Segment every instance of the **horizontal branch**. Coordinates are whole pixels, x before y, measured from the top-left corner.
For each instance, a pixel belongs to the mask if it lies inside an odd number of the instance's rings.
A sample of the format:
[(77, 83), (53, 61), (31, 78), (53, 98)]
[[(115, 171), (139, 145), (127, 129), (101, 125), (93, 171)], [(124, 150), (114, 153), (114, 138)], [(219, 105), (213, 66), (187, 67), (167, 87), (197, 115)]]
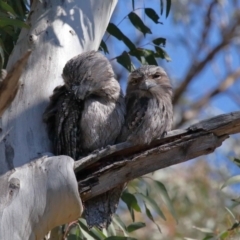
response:
[(240, 133), (240, 111), (222, 115), (197, 123), (184, 130), (175, 130), (171, 132), (164, 138), (158, 139), (147, 145), (134, 145), (130, 142), (126, 142), (115, 145), (94, 153), (75, 162), (75, 171), (77, 178), (82, 201), (84, 201), (101, 194), (119, 185), (138, 177), (156, 170), (168, 167), (172, 165), (187, 161), (202, 155), (208, 154), (212, 152), (221, 145), (224, 140), (231, 134)]

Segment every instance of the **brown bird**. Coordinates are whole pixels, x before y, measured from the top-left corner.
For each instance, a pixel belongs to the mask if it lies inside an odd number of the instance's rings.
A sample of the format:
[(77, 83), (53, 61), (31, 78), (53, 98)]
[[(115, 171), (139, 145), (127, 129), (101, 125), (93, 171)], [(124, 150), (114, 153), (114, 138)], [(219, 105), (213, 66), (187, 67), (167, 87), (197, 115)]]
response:
[[(114, 78), (114, 74), (110, 63), (103, 55), (95, 51), (90, 51), (79, 55), (68, 61), (64, 67), (62, 76), (64, 80), (64, 85), (55, 89), (53, 95), (50, 99), (50, 103), (44, 114), (44, 120), (47, 124), (49, 135), (53, 141), (54, 153), (57, 155), (67, 155), (76, 160), (83, 156), (87, 155), (93, 151), (114, 144), (124, 123), (125, 109), (124, 99), (118, 81)], [(89, 227), (96, 226), (100, 228), (108, 226), (111, 221), (111, 215), (116, 211), (115, 197), (107, 192), (84, 203), (85, 207), (85, 217)]]
[(173, 118), (172, 95), (172, 89), (169, 78), (164, 69), (158, 66), (150, 65), (146, 65), (132, 72), (129, 77), (125, 100), (127, 113), (124, 126), (118, 139), (118, 142), (129, 141), (133, 142), (136, 144), (149, 144), (153, 140), (157, 138), (162, 137), (166, 134), (166, 132), (171, 130)]
[[(173, 118), (172, 95), (172, 89), (169, 78), (164, 70), (160, 66), (146, 65), (148, 66), (143, 66), (132, 72), (129, 76), (125, 99), (126, 107), (126, 116), (124, 125), (120, 135), (116, 141), (119, 142), (129, 141), (137, 145), (148, 144), (155, 139), (163, 137), (167, 132), (171, 130)], [(116, 196), (120, 196), (123, 189), (126, 184), (110, 190)], [(116, 199), (113, 200), (117, 203)]]

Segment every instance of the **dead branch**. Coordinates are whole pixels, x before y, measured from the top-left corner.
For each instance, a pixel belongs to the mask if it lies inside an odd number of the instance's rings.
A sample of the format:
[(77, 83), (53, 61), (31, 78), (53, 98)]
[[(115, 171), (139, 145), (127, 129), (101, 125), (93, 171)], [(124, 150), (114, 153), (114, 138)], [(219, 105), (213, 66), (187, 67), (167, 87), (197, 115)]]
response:
[(17, 92), (19, 85), (19, 80), (21, 76), (23, 68), (24, 68), (31, 53), (31, 51), (29, 50), (17, 61), (9, 72), (0, 84), (0, 118), (4, 112), (13, 100)]
[(137, 146), (127, 142), (115, 145), (94, 153), (80, 160), (75, 162), (75, 172), (77, 177), (81, 199), (85, 201), (111, 189), (118, 185), (159, 169), (165, 168), (178, 163), (184, 162), (202, 155), (208, 154), (214, 151), (217, 147), (221, 146), (222, 142), (231, 134), (240, 133), (240, 111), (214, 117), (195, 124), (184, 130), (175, 130), (171, 132), (164, 138), (155, 140), (149, 145)]

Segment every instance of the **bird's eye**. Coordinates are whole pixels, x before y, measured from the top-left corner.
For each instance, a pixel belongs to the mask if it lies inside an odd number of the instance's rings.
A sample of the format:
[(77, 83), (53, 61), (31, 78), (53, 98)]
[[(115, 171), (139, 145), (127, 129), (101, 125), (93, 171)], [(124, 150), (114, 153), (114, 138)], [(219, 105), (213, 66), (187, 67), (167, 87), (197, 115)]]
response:
[(161, 75), (157, 73), (153, 75), (153, 78), (157, 78), (161, 77)]
[(132, 79), (131, 80), (131, 84), (136, 85), (139, 81), (139, 79), (138, 78), (134, 78)]

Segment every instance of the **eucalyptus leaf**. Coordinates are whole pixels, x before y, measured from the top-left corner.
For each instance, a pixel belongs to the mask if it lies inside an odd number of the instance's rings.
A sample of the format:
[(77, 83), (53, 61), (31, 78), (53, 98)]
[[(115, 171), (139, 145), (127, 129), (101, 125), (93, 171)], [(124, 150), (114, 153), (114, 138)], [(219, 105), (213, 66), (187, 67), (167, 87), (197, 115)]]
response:
[(124, 67), (130, 72), (134, 70), (134, 67), (128, 54), (125, 50), (120, 56), (116, 57), (118, 63), (122, 65)]
[(126, 37), (116, 25), (112, 23), (109, 23), (108, 27), (107, 28), (107, 32), (118, 39), (119, 40), (124, 42), (127, 47), (131, 50), (134, 50), (136, 47), (135, 46), (130, 39)]
[(98, 240), (102, 240), (106, 238), (106, 236), (98, 229), (94, 227), (89, 230), (85, 219), (80, 218), (79, 220), (79, 224), (82, 229), (95, 239)]
[(109, 55), (109, 53), (106, 43), (102, 40), (100, 44), (99, 48), (102, 52), (103, 50), (106, 55), (108, 53)]
[(165, 0), (167, 1), (166, 12), (166, 19), (168, 16), (170, 11), (171, 5), (171, 0)]
[(111, 236), (109, 237), (108, 237), (104, 240), (136, 240), (138, 239), (130, 237), (118, 236)]
[(11, 13), (11, 15), (16, 16), (17, 16), (17, 15), (12, 7), (7, 3), (3, 1), (0, 1), (0, 10), (3, 10), (4, 12)]
[(157, 46), (155, 46), (156, 53), (155, 56), (160, 58), (164, 59), (169, 62), (170, 60), (171, 62), (171, 59), (167, 53), (166, 51), (161, 48)]
[(161, 210), (158, 205), (153, 198), (146, 196), (140, 193), (135, 193), (135, 195), (143, 200), (147, 206), (150, 206), (162, 219), (166, 220), (166, 218)]
[(0, 20), (0, 27), (9, 26), (7, 25), (12, 25), (16, 27), (25, 28), (29, 28), (29, 25), (28, 25), (22, 21), (21, 20), (13, 19), (5, 17), (1, 17)]
[(158, 23), (162, 24), (162, 22), (159, 22), (159, 18), (160, 18), (157, 13), (156, 13), (154, 9), (150, 8), (145, 8), (145, 13), (154, 23), (158, 24)]
[(155, 221), (151, 213), (151, 212), (145, 203), (144, 202), (145, 210), (146, 214), (151, 221), (156, 225), (160, 233), (161, 233), (161, 229), (157, 223)]
[(157, 186), (161, 196), (167, 206), (168, 210), (169, 210), (176, 221), (177, 222), (178, 222), (177, 220), (177, 216), (175, 211), (171, 200), (169, 196), (166, 188), (163, 183), (160, 183), (162, 182), (155, 180), (157, 181), (154, 181), (156, 185)]
[(141, 209), (138, 204), (136, 197), (132, 194), (125, 191), (124, 191), (121, 197), (121, 199), (125, 202), (128, 207), (132, 208), (138, 212), (141, 212)]
[(162, 45), (164, 48), (166, 44), (166, 39), (164, 38), (159, 37), (161, 38), (157, 38), (151, 41), (154, 43), (154, 44), (160, 46), (158, 45)]
[(235, 175), (237, 176), (234, 176), (228, 179), (221, 187), (221, 189), (222, 189), (227, 186), (230, 185), (238, 183), (240, 183), (240, 175)]
[(146, 226), (147, 225), (143, 222), (133, 222), (135, 223), (130, 223), (132, 224), (128, 225), (127, 230), (128, 232), (132, 232), (142, 228)]
[(151, 30), (145, 25), (141, 19), (136, 13), (132, 12), (128, 14), (129, 19), (134, 26), (136, 28), (144, 34), (144, 37), (147, 33), (152, 34)]

